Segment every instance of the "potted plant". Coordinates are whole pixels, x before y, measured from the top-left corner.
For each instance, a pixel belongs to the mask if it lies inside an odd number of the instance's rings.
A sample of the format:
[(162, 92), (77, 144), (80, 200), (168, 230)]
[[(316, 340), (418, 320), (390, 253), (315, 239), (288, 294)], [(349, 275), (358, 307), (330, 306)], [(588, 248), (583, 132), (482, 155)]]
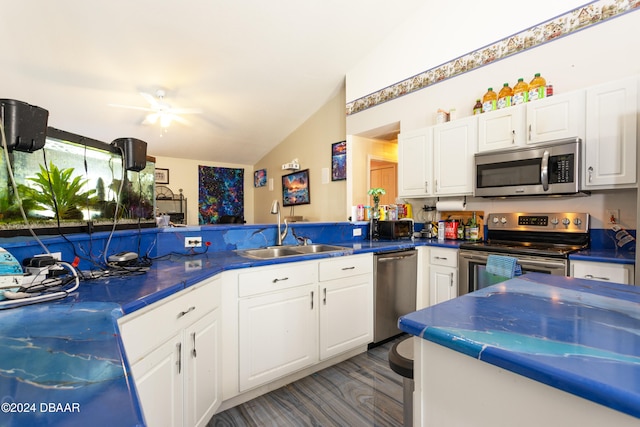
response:
[(371, 217), (373, 219), (379, 219), (380, 215), (379, 206), (380, 196), (386, 194), (386, 191), (382, 188), (372, 188), (368, 190), (368, 195), (372, 196), (374, 204), (372, 208)]

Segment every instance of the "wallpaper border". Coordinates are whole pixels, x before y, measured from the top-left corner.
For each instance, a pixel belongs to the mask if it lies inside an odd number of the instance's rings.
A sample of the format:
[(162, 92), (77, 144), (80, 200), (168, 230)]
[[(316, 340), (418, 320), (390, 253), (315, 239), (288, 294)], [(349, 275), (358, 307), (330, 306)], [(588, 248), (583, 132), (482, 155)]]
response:
[(360, 98), (346, 104), (346, 116), (351, 115), (417, 91), (446, 80), (524, 51), (558, 39), (597, 24), (636, 10), (640, 7), (640, 0), (597, 0), (588, 4), (581, 6), (556, 17), (457, 58)]

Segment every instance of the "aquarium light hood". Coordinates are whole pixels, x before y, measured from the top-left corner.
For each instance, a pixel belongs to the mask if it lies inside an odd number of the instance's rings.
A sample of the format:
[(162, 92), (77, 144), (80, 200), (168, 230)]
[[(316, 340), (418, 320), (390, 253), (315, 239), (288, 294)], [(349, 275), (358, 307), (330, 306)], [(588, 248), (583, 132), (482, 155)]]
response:
[(4, 130), (6, 141), (8, 151), (14, 151), (33, 152), (44, 147), (47, 133), (48, 111), (40, 107), (34, 106), (24, 102), (10, 99), (0, 99), (0, 121)]

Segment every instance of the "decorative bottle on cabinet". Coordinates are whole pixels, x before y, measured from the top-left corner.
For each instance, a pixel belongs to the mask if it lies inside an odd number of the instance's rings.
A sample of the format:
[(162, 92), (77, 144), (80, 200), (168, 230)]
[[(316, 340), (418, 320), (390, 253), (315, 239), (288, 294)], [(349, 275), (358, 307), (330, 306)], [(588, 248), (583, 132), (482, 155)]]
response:
[(512, 104), (515, 105), (522, 104), (528, 102), (529, 96), (529, 89), (528, 84), (524, 82), (523, 78), (519, 78), (517, 84), (514, 86), (513, 91)]
[(546, 95), (546, 80), (542, 77), (541, 77), (540, 73), (536, 73), (533, 78), (529, 85), (529, 101), (534, 101), (538, 99), (543, 99)]

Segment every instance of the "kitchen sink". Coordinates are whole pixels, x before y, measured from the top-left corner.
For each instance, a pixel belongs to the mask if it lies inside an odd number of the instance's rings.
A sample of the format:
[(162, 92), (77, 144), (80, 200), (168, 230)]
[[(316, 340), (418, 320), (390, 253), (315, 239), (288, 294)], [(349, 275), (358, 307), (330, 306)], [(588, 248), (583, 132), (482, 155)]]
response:
[(298, 246), (294, 245), (284, 246), (276, 246), (264, 248), (241, 250), (237, 251), (239, 255), (256, 259), (271, 259), (284, 257), (297, 256), (308, 254), (312, 254), (332, 252), (346, 252), (351, 250), (345, 247), (322, 244), (312, 244), (310, 245)]

